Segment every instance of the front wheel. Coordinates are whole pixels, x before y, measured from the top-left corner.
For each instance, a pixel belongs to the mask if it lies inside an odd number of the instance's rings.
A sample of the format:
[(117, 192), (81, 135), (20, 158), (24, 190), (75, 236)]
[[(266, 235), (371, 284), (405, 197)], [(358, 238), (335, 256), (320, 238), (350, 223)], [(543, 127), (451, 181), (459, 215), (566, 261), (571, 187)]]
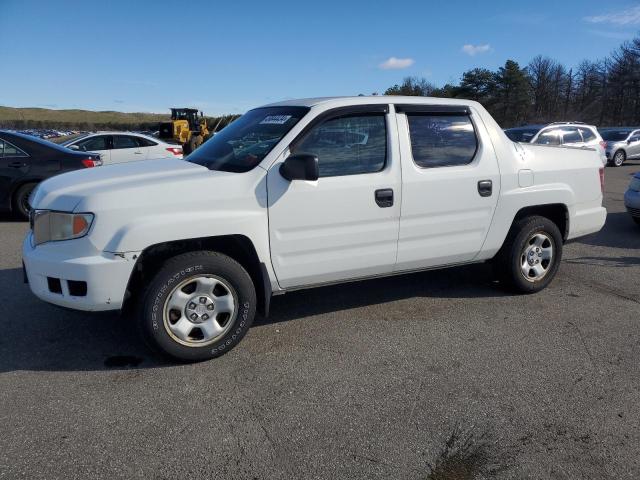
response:
[(156, 275), (144, 296), (142, 310), (138, 320), (139, 330), (145, 342), (162, 353), (182, 361), (200, 361), (217, 357), (235, 347), (245, 335), (253, 321), (256, 309), (256, 295), (253, 283), (249, 275), (241, 265), (226, 255), (214, 252), (203, 251), (183, 254), (170, 259)]
[(623, 150), (619, 150), (615, 152), (615, 153), (612, 160), (612, 165), (616, 167), (618, 167), (622, 166), (626, 159), (626, 155), (624, 151)]
[(19, 187), (16, 192), (14, 196), (14, 209), (17, 214), (24, 219), (28, 219), (31, 208), (29, 202), (29, 197), (37, 185), (34, 183), (28, 183)]
[(513, 225), (496, 259), (496, 264), (499, 276), (506, 286), (515, 291), (525, 293), (534, 293), (542, 290), (551, 282), (557, 272), (562, 256), (562, 236), (556, 224), (545, 217), (538, 216), (524, 217)]

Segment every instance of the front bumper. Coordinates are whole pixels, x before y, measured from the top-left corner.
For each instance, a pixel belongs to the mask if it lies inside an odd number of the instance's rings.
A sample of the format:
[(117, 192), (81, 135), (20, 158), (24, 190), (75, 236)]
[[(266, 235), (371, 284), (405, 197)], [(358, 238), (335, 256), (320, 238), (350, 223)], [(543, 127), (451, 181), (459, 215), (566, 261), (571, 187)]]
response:
[(624, 203), (626, 208), (628, 212), (631, 216), (636, 218), (640, 218), (640, 192), (634, 190), (628, 189), (624, 196)]
[[(117, 255), (106, 252), (100, 252), (93, 248), (88, 237), (61, 242), (52, 242), (33, 247), (30, 231), (23, 243), (22, 253), (25, 270), (30, 288), (37, 297), (49, 303), (69, 308), (87, 311), (117, 310), (121, 308), (129, 278), (140, 252), (129, 252)], [(80, 284), (85, 288), (77, 288)]]

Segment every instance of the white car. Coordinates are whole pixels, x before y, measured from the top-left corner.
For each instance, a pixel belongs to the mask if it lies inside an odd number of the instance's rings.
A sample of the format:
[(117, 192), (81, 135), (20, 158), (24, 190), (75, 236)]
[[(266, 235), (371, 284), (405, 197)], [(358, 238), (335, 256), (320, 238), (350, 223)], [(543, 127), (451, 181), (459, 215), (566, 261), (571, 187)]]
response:
[(183, 159), (183, 151), (181, 145), (170, 144), (156, 138), (146, 135), (128, 132), (99, 132), (80, 136), (60, 143), (65, 147), (75, 150), (99, 153), (104, 165), (123, 163), (151, 159), (170, 158)]
[(595, 126), (586, 124), (579, 122), (555, 122), (547, 125), (531, 125), (507, 129), (505, 132), (509, 138), (515, 141), (543, 145), (548, 145), (578, 147), (587, 147), (597, 149), (604, 166), (608, 162), (605, 151), (606, 143)]
[(247, 332), (257, 310), (266, 316), (271, 296), (319, 285), (492, 260), (505, 286), (523, 293), (539, 292), (550, 283), (560, 265), (564, 242), (602, 229), (607, 211), (602, 207), (604, 171), (598, 152), (590, 148), (567, 148), (513, 143), (479, 102), (436, 98), (378, 96), (292, 100), (250, 110), (183, 160), (165, 159), (68, 173), (43, 181), (32, 195), (31, 229), (22, 244), (25, 270), (31, 290), (46, 302), (81, 310), (123, 310), (131, 312), (145, 340), (160, 351), (181, 360), (200, 360), (215, 357), (234, 347)]

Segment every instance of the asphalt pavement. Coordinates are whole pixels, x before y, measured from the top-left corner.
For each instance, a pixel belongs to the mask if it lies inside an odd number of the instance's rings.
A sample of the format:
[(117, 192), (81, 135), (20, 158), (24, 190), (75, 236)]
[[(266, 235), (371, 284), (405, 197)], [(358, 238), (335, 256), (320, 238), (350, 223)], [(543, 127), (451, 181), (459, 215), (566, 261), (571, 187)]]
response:
[(519, 296), (506, 293), (493, 281), (488, 265), (476, 265), (302, 291), (274, 298), (269, 320), (259, 319), (238, 347), (217, 360), (191, 365), (175, 365), (152, 356), (136, 338), (131, 327), (115, 313), (91, 314), (60, 309), (36, 299), (22, 281), (20, 246), (28, 225), (5, 217), (0, 222), (0, 478), (5, 479), (143, 479), (375, 479), (470, 479), (474, 478), (581, 479), (640, 479), (640, 228), (625, 214), (622, 199), (631, 174), (640, 169), (638, 161), (606, 170), (607, 225), (600, 233), (567, 245), (559, 273), (549, 288), (537, 295)]

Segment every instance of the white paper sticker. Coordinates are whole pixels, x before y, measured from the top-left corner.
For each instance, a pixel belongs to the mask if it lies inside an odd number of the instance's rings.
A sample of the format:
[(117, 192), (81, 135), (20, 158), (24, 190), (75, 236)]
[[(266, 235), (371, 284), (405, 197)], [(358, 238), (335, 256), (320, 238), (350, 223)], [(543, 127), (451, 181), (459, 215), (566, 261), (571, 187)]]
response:
[(283, 124), (287, 122), (291, 117), (291, 115), (270, 115), (266, 117), (259, 123), (262, 124)]

